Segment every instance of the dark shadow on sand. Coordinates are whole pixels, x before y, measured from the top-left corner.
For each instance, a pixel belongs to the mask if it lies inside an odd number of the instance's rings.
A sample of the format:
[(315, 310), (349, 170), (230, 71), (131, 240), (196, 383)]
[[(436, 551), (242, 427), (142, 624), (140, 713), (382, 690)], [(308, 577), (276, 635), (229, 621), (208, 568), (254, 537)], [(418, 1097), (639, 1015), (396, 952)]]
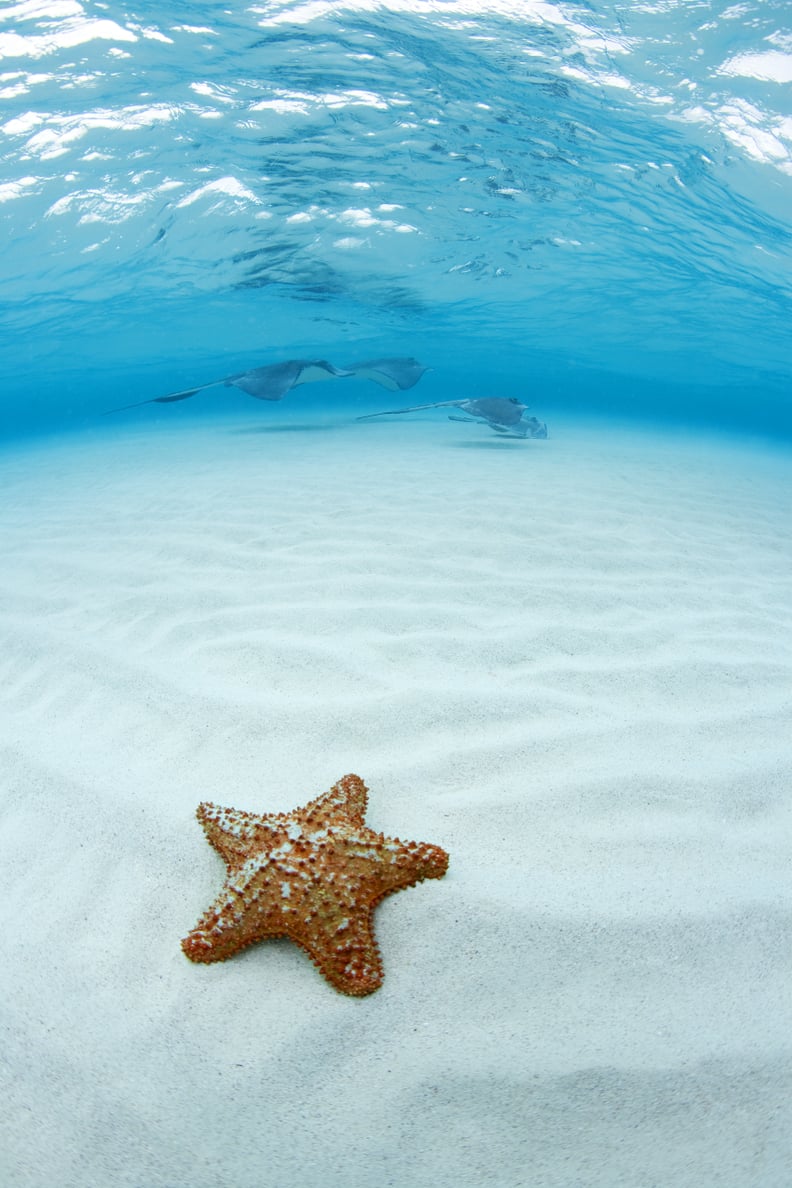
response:
[(523, 448), (530, 439), (510, 438), (502, 438), (483, 441), (458, 441), (449, 443), (453, 448), (479, 450), (489, 450), (518, 449)]
[(232, 429), (228, 430), (229, 434), (241, 435), (322, 432), (332, 432), (344, 427), (340, 425), (321, 425), (309, 423), (292, 424), (266, 425)]

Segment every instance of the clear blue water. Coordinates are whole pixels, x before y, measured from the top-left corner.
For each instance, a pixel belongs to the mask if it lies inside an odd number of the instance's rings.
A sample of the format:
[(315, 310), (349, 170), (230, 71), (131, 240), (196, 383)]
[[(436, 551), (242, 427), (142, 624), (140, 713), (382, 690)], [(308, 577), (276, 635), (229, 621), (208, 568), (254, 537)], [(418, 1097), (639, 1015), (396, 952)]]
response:
[[(232, 372), (295, 357), (324, 357), (338, 364), (375, 355), (415, 355), (434, 369), (415, 391), (416, 401), (491, 395), (519, 396), (550, 424), (559, 410), (685, 420), (785, 437), (791, 433), (792, 317), (792, 22), (786, 0), (734, 4), (662, 0), (647, 4), (555, 3), (527, 0), (261, 1), (246, 5), (25, 0), (0, 7), (0, 215), (3, 247), (0, 287), (1, 432), (5, 436), (83, 428), (108, 406), (141, 400)], [(315, 386), (289, 398), (336, 407), (387, 407), (387, 392)], [(201, 396), (201, 415), (241, 405), (250, 398), (220, 389)], [(138, 422), (166, 413), (157, 405), (127, 415)], [(273, 419), (282, 406), (258, 405), (244, 411)]]
[[(792, 427), (792, 8), (789, 0), (628, 0), (610, 4), (538, 0), (225, 0), (0, 0), (0, 893), (0, 1188), (757, 1188), (792, 1186), (790, 690), (792, 686), (792, 539), (789, 522)], [(292, 810), (354, 770), (371, 786), (371, 828), (448, 849), (450, 874), (377, 911), (387, 984), (365, 1002), (336, 996), (294, 944), (268, 940), (220, 968), (192, 966), (179, 945), (221, 888), (221, 867), (194, 818), (199, 801), (260, 813)], [(339, 366), (377, 356), (415, 356), (431, 370), (406, 393), (347, 378), (300, 387), (274, 404), (219, 385), (183, 402), (101, 413), (286, 359), (324, 358)], [(353, 417), (410, 404), (495, 396), (521, 399), (550, 427), (548, 441), (502, 441), (485, 427), (447, 424), (446, 411), (358, 424)]]

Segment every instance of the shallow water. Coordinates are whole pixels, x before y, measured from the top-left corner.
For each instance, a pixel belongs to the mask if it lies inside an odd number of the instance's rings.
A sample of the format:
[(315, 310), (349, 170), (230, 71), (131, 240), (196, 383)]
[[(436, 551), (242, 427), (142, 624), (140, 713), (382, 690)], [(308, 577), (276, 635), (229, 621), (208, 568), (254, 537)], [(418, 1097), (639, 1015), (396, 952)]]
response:
[[(0, 984), (0, 1180), (12, 1188), (380, 1188), (571, 1188), (787, 1187), (792, 1182), (790, 937), (792, 578), (789, 526), (792, 275), (792, 43), (786, 1), (616, 4), (505, 0), (264, 0), (248, 5), (23, 0), (0, 8), (0, 862), (5, 928)], [(354, 769), (371, 782), (371, 827), (442, 844), (452, 854), (448, 876), (376, 909), (387, 983), (367, 1000), (351, 1001), (330, 990), (295, 945), (268, 941), (221, 966), (194, 968), (178, 945), (217, 889), (221, 867), (193, 820), (200, 799), (263, 812), (289, 810)], [(431, 370), (405, 392), (349, 377), (307, 385), (269, 403), (220, 384), (181, 402), (104, 412), (296, 357), (344, 365), (381, 356), (415, 356)], [(548, 440), (515, 440), (439, 409), (358, 422), (388, 408), (485, 397), (518, 398), (549, 426)]]
[[(792, 136), (787, 90), (792, 58), (787, 6), (784, 2), (624, 5), (505, 0), (263, 1), (232, 10), (221, 4), (90, 4), (72, 0), (27, 0), (0, 10), (1, 224), (5, 242), (0, 280), (2, 427), (6, 434), (88, 426), (98, 411), (289, 357), (325, 357), (338, 364), (376, 355), (415, 355), (435, 369), (419, 389), (422, 401), (488, 395), (517, 395), (546, 420), (557, 410), (684, 419), (784, 435), (790, 433)], [(207, 414), (222, 402), (244, 399), (220, 390), (201, 399)], [(314, 394), (319, 405), (348, 398), (334, 387)], [(280, 409), (261, 407), (267, 423)]]

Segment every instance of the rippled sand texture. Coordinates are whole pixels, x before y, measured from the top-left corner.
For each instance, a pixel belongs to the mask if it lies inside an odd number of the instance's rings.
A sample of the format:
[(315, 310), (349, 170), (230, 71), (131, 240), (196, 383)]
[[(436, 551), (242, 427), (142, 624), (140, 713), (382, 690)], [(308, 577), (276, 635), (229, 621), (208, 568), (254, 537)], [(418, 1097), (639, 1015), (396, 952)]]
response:
[[(4, 906), (0, 996), (0, 1178), (9, 1186), (70, 1185), (318, 1188), (638, 1185), (788, 1188), (792, 1174), (792, 754), (792, 561), (789, 457), (754, 447), (559, 425), (548, 443), (501, 442), (472, 426), (409, 424), (264, 431), (181, 420), (150, 431), (6, 452), (0, 479), (0, 869)], [(185, 960), (178, 943), (216, 895), (223, 872), (192, 814), (201, 798), (256, 811), (286, 810), (324, 790), (349, 770), (371, 785), (369, 824), (388, 833), (442, 845), (452, 854), (448, 876), (385, 901), (376, 914), (387, 979), (381, 992), (360, 1002), (334, 994), (298, 949), (284, 941), (259, 945), (227, 964), (199, 969)]]

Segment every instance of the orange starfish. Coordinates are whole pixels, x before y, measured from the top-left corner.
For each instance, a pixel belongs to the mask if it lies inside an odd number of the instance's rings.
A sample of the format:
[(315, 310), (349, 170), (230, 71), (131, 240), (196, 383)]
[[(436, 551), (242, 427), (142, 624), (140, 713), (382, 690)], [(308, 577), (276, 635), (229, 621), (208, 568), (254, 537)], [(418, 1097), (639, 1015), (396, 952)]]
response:
[(358, 776), (351, 773), (303, 808), (284, 814), (259, 815), (202, 803), (196, 812), (210, 843), (225, 861), (229, 875), (218, 899), (181, 944), (190, 960), (205, 962), (224, 960), (246, 946), (268, 937), (287, 936), (304, 948), (324, 976), (341, 992), (361, 997), (382, 985), (383, 969), (373, 930), (373, 909), (386, 895), (426, 879), (445, 875), (449, 855), (439, 847), (387, 838), (364, 825), (368, 788)]

